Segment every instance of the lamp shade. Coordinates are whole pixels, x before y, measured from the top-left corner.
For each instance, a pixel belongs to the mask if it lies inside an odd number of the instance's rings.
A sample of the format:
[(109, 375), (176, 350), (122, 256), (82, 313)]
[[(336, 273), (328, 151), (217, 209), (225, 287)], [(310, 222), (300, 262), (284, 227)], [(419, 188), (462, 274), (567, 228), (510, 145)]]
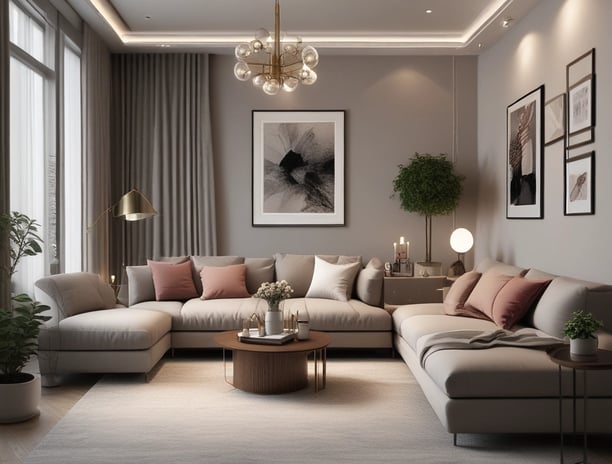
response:
[(113, 209), (113, 215), (116, 217), (122, 217), (127, 221), (136, 221), (157, 215), (157, 212), (147, 198), (140, 191), (133, 189), (122, 196)]
[(474, 241), (473, 237), (470, 231), (464, 228), (456, 228), (452, 233), (450, 237), (450, 245), (453, 250), (457, 253), (466, 253), (472, 248)]

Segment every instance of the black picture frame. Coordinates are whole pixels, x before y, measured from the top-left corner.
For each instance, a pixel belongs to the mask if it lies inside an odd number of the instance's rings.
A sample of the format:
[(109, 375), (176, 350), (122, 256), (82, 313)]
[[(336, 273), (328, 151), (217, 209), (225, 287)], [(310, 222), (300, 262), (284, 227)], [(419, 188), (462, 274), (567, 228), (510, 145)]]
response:
[(591, 215), (595, 214), (595, 152), (591, 151), (565, 160), (564, 177), (564, 213), (566, 216), (573, 215)]
[[(566, 147), (567, 151), (595, 142), (596, 88), (596, 81), (595, 68), (596, 60), (595, 49), (593, 48), (566, 65), (566, 83), (567, 99), (566, 112), (567, 138)], [(571, 158), (568, 152), (566, 158)]]
[(566, 111), (565, 107), (566, 103), (566, 94), (562, 93), (554, 97), (545, 103), (544, 110), (544, 145), (548, 146), (565, 139), (566, 115)]
[(300, 111), (252, 110), (252, 226), (345, 226), (345, 110)]
[(518, 99), (507, 107), (506, 178), (506, 219), (543, 219), (543, 206), (544, 179), (543, 172), (544, 165), (543, 158), (543, 115), (544, 85), (541, 85)]

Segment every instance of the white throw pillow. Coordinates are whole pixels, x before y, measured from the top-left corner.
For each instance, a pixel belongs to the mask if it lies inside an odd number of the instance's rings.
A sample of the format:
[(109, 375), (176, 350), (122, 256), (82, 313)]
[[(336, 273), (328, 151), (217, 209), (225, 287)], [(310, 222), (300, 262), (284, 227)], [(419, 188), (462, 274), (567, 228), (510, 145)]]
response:
[(357, 262), (346, 264), (331, 264), (315, 255), (315, 260), (313, 276), (311, 283), (306, 296), (310, 298), (321, 298), (332, 299), (342, 301), (348, 301), (351, 295), (354, 282), (357, 275), (361, 267), (361, 263)]

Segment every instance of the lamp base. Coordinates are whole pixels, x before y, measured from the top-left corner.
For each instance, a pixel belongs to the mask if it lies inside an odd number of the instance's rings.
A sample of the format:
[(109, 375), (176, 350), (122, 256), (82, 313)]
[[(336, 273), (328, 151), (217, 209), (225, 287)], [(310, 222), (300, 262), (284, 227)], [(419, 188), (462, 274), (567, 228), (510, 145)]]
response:
[(461, 260), (457, 260), (449, 266), (449, 267), (447, 275), (449, 277), (457, 277), (462, 275), (466, 272), (465, 267), (462, 261)]

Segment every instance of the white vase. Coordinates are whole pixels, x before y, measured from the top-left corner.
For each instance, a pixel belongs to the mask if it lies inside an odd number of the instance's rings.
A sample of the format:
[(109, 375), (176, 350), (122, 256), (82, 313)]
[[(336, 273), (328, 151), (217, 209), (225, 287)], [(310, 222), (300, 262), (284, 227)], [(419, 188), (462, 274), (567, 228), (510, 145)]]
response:
[(282, 333), (283, 329), (283, 315), (282, 311), (278, 310), (268, 310), (265, 314), (265, 331), (266, 335), (273, 335)]
[(591, 356), (597, 354), (598, 344), (598, 338), (578, 338), (576, 339), (570, 339), (570, 355), (581, 356)]
[(13, 423), (25, 421), (39, 415), (40, 413), (38, 407), (41, 395), (41, 379), (39, 375), (32, 375), (32, 379), (26, 382), (6, 384), (0, 382), (0, 398), (3, 398), (0, 402), (0, 423)]

